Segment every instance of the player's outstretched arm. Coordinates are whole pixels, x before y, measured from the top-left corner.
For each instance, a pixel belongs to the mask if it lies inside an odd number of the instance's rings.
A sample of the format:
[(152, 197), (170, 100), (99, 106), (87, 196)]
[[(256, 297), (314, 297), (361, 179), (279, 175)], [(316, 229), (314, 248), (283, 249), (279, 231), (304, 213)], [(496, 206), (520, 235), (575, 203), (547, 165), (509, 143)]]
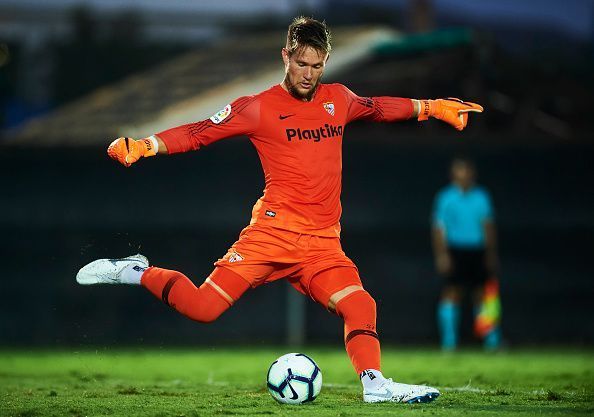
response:
[(362, 119), (372, 120), (378, 122), (394, 122), (406, 120), (416, 117), (420, 122), (432, 117), (445, 121), (459, 130), (463, 130), (468, 122), (468, 113), (473, 112), (483, 112), (483, 107), (477, 104), (454, 98), (439, 99), (433, 100), (382, 96), (372, 97), (359, 97), (345, 86), (339, 85), (343, 90), (347, 99), (349, 112), (347, 122)]
[(150, 136), (150, 137), (137, 140), (125, 137), (121, 137), (113, 141), (108, 147), (107, 152), (110, 157), (128, 168), (142, 157), (148, 157), (156, 155), (158, 153), (167, 153), (167, 148), (164, 142), (157, 136)]
[(466, 102), (456, 98), (445, 98), (447, 99), (426, 100), (428, 99), (418, 100), (413, 100), (415, 111), (414, 116), (417, 116), (419, 121), (427, 120), (430, 116), (446, 122), (461, 131), (465, 128), (468, 122), (468, 114), (471, 112), (483, 113), (483, 107), (478, 104), (470, 102)]

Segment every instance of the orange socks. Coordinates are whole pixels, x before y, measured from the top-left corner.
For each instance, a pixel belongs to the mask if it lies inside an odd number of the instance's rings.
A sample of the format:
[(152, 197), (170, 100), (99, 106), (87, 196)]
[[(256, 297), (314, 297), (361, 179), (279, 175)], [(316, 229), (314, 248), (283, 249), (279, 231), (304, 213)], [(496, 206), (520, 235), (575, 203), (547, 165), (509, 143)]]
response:
[(336, 311), (338, 315), (344, 319), (345, 326), (345, 347), (357, 374), (360, 375), (364, 370), (369, 369), (380, 370), (380, 359), (381, 355), (379, 339), (376, 330), (376, 305), (374, 300), (367, 291), (357, 291), (348, 295), (339, 301), (336, 306)]
[(207, 323), (214, 321), (225, 311), (249, 288), (249, 284), (237, 274), (224, 268), (216, 268), (207, 280), (198, 288), (183, 274), (177, 271), (153, 267), (146, 269), (140, 283), (158, 298), (185, 316), (198, 322)]
[[(358, 375), (365, 370), (380, 370), (380, 345), (376, 329), (376, 305), (374, 300), (367, 291), (360, 289), (349, 294), (338, 301), (335, 307), (336, 314), (344, 320), (344, 336), (346, 351)], [(308, 290), (312, 298), (326, 308), (332, 295), (350, 286), (362, 286), (361, 281), (356, 268), (336, 267), (318, 273), (311, 281)]]

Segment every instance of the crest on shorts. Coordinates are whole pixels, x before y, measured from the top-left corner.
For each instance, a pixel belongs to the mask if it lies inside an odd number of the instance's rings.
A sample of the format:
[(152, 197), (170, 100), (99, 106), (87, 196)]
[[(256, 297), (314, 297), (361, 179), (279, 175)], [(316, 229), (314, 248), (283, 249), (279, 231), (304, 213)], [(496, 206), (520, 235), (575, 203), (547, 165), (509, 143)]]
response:
[(334, 103), (332, 102), (327, 102), (323, 103), (323, 105), (324, 109), (331, 115), (334, 116), (335, 114), (335, 110)]
[(221, 123), (224, 119), (228, 117), (231, 112), (231, 105), (229, 104), (209, 118), (213, 123), (217, 124)]
[(236, 252), (232, 252), (228, 260), (229, 263), (233, 263), (241, 261), (244, 259), (240, 254)]

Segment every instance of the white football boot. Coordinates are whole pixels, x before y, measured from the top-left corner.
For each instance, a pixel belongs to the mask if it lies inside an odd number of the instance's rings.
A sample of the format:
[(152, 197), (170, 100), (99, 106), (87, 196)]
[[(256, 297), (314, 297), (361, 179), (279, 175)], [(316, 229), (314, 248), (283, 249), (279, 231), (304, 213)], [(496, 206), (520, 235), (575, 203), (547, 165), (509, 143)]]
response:
[(365, 389), (363, 394), (364, 402), (370, 403), (383, 402), (392, 402), (413, 404), (414, 403), (426, 403), (434, 400), (441, 394), (438, 390), (429, 386), (404, 384), (395, 382), (391, 379), (385, 379), (383, 383), (373, 390)]
[(149, 263), (147, 258), (139, 253), (125, 258), (117, 259), (102, 259), (96, 260), (82, 267), (77, 274), (76, 279), (79, 284), (83, 285), (106, 284), (127, 284), (131, 283), (121, 279), (128, 267), (140, 272), (149, 267)]

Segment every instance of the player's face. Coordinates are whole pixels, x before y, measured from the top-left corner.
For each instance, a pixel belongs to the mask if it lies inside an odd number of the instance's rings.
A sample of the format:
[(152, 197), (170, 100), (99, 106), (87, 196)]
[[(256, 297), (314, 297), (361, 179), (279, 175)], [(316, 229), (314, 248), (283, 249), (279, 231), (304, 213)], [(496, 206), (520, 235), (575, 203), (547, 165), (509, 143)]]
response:
[(283, 60), (285, 65), (285, 77), (283, 84), (289, 93), (300, 100), (309, 101), (313, 96), (320, 82), (329, 54), (321, 52), (309, 46), (298, 50), (290, 56), (284, 47), (282, 51)]

